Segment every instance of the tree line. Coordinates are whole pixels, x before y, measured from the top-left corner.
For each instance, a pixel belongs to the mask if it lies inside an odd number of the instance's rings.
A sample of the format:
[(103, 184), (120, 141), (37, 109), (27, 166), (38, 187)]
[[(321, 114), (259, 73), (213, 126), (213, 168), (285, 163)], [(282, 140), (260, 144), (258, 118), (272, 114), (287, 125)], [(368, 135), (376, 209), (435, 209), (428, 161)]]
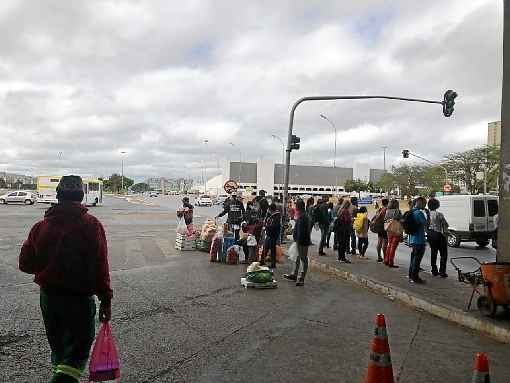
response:
[(484, 173), (485, 177), (487, 192), (497, 190), (499, 173), (500, 148), (496, 146), (483, 146), (462, 152), (451, 153), (444, 156), (444, 161), (437, 165), (419, 164), (405, 164), (392, 167), (390, 171), (384, 174), (376, 184), (368, 183), (357, 180), (350, 180), (346, 182), (345, 187), (346, 192), (356, 191), (385, 192), (391, 192), (402, 195), (427, 195), (442, 191), (446, 182), (452, 187), (452, 192), (458, 193), (464, 190), (471, 194), (484, 193)]

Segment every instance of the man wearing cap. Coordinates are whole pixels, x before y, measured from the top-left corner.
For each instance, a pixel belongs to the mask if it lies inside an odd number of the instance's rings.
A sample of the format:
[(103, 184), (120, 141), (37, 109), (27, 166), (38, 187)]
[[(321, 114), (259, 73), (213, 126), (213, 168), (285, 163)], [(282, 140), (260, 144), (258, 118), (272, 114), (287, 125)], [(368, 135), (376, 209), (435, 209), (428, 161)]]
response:
[(238, 241), (240, 228), (245, 214), (245, 209), (242, 200), (242, 192), (233, 192), (230, 197), (230, 198), (225, 201), (223, 211), (215, 217), (217, 218), (221, 217), (227, 214), (227, 222), (234, 233), (235, 240)]
[(63, 176), (57, 187), (57, 197), (58, 203), (47, 210), (43, 219), (34, 225), (22, 247), (19, 258), (19, 267), (21, 271), (35, 275), (34, 282), (40, 286), (40, 305), (51, 352), (51, 360), (53, 367), (53, 376), (50, 382), (78, 382), (87, 362), (95, 334), (94, 320), (96, 312), (95, 296), (100, 300), (99, 317), (100, 322), (108, 322), (111, 317), (111, 300), (113, 295), (110, 283), (106, 236), (102, 224), (93, 216), (87, 213), (87, 209), (81, 203), (84, 195), (82, 179), (78, 176)]

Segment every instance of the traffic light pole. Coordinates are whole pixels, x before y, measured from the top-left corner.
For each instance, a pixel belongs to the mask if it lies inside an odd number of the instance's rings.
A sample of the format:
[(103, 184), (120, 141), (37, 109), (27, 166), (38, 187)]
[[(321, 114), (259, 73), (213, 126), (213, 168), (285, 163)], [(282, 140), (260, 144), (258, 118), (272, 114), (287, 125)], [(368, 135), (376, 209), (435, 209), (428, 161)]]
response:
[(501, 132), (500, 171), (499, 194), (500, 207), (498, 217), (499, 217), (498, 228), (498, 246), (496, 258), (497, 262), (510, 262), (510, 1), (504, 1), (504, 21), (503, 44), (503, 74), (502, 95), (501, 118), (502, 123)]
[[(288, 215), (287, 209), (290, 169), (290, 165), (292, 146), (292, 141), (294, 118), (296, 108), (303, 102), (312, 101), (344, 100), (378, 99), (397, 100), (401, 101), (437, 104), (443, 105), (443, 113), (445, 106), (445, 101), (426, 100), (420, 99), (385, 96), (313, 96), (309, 97), (305, 97), (301, 98), (295, 102), (291, 109), (290, 114), (288, 134), (288, 141), (286, 151), (286, 159), (284, 181), (283, 206), (284, 212), (284, 216)], [(447, 116), (451, 115), (451, 112), (447, 115)], [(453, 111), (452, 107), (451, 111)]]
[(423, 160), (435, 166), (439, 167), (443, 169), (445, 173), (445, 184), (448, 184), (448, 171), (446, 167), (438, 163), (436, 163), (427, 159), (423, 157), (408, 151), (407, 153), (412, 156)]

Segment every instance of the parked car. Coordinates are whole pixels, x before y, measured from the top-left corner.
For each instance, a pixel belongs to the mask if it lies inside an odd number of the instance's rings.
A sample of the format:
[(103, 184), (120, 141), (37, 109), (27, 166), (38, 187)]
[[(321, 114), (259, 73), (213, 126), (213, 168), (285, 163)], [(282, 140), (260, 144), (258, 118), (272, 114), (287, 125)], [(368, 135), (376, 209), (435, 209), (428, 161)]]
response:
[(228, 195), (218, 195), (215, 201), (216, 204), (219, 205), (223, 205), (224, 203), (229, 197)]
[(448, 245), (452, 247), (458, 247), (461, 242), (476, 242), (479, 247), (486, 247), (494, 237), (496, 233), (498, 208), (498, 197), (491, 195), (449, 195), (437, 197), (441, 204), (439, 211), (443, 213), (449, 224)]
[(195, 206), (212, 206), (212, 202), (211, 198), (207, 195), (202, 195), (195, 199)]
[(150, 191), (149, 193), (149, 197), (158, 197), (158, 193), (155, 191)]
[(27, 191), (17, 191), (2, 195), (0, 197), (0, 204), (17, 203), (23, 203), (27, 205), (31, 205), (35, 203), (36, 201), (36, 195), (31, 192)]

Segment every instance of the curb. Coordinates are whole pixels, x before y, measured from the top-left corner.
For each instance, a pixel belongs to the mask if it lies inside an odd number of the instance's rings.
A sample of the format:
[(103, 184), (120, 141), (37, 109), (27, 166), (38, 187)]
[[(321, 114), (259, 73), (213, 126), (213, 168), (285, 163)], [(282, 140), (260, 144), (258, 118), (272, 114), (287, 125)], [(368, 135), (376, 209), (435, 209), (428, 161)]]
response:
[(451, 322), (479, 332), (489, 336), (503, 343), (510, 343), (510, 329), (504, 328), (478, 318), (469, 315), (459, 309), (446, 305), (440, 305), (415, 296), (399, 288), (395, 287), (390, 284), (382, 283), (364, 276), (358, 275), (346, 270), (342, 270), (326, 264), (310, 259), (310, 268), (316, 270), (339, 277), (380, 294), (387, 296), (392, 301), (396, 300), (409, 306), (416, 309), (421, 310), (439, 318), (445, 319)]

